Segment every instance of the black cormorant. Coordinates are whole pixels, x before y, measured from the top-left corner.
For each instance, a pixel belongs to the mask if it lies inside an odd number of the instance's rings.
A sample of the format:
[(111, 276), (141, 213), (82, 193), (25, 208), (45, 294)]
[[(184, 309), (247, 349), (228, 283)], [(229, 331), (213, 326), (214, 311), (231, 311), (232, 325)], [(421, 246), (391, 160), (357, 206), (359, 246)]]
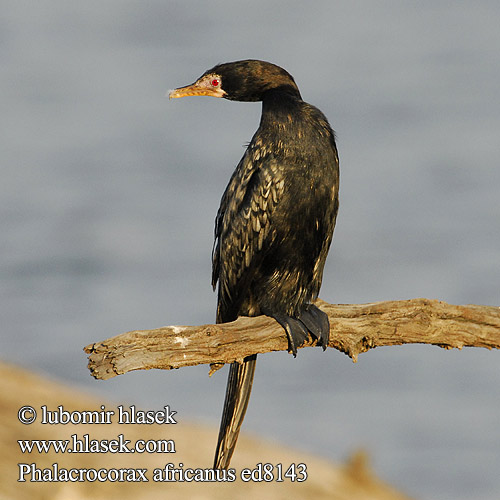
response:
[[(207, 71), (193, 84), (170, 91), (170, 98), (204, 95), (239, 101), (262, 101), (262, 114), (259, 127), (235, 170), (223, 195), (216, 219), (212, 282), (214, 290), (218, 282), (217, 323), (230, 322), (241, 316), (267, 315), (274, 318), (285, 328), (289, 341), (289, 347), (294, 355), (310, 333), (324, 349), (328, 346), (330, 328), (327, 315), (312, 304), (319, 294), (325, 262), (332, 238), (338, 209), (339, 165), (334, 133), (322, 112), (304, 101), (292, 76), (279, 66), (259, 60), (244, 60), (218, 65)], [(246, 357), (242, 364), (231, 364), (214, 465), (215, 470), (228, 468), (248, 403), (255, 369), (256, 355)]]

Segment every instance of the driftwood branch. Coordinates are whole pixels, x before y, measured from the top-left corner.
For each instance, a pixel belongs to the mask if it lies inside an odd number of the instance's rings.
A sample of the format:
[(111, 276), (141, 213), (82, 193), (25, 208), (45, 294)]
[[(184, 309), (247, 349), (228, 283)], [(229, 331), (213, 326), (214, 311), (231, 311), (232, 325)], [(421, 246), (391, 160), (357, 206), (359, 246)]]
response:
[[(420, 299), (391, 301), (357, 305), (334, 305), (318, 300), (316, 304), (329, 315), (331, 329), (329, 346), (347, 354), (355, 362), (359, 354), (375, 347), (416, 343), (436, 345), (446, 349), (468, 347), (500, 348), (500, 307), (474, 305), (458, 306), (435, 300)], [(88, 368), (96, 379), (107, 379), (133, 370), (146, 369), (170, 369), (201, 364), (211, 364), (213, 370), (225, 364), (240, 360), (251, 354), (287, 350), (288, 344), (283, 328), (272, 318), (260, 316), (251, 318), (241, 317), (231, 323), (196, 326), (169, 326), (151, 330), (133, 331), (99, 342), (88, 345), (84, 349), (89, 356)], [(315, 345), (313, 341), (303, 346)]]

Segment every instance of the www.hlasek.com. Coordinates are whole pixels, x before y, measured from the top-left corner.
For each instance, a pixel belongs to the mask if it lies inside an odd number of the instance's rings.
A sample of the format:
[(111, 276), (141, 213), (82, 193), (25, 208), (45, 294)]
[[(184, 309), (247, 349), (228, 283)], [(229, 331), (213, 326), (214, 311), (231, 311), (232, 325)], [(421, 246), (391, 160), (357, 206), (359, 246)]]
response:
[[(55, 462), (49, 467), (38, 467), (36, 463), (18, 463), (18, 482), (147, 482), (151, 480), (155, 482), (234, 482), (238, 477), (243, 481), (266, 482), (277, 481), (304, 482), (307, 478), (307, 467), (304, 463), (286, 465), (281, 464), (259, 463), (253, 468), (243, 468), (238, 475), (235, 469), (221, 470), (185, 467), (181, 462), (177, 466), (169, 462), (161, 468), (156, 468), (149, 474), (147, 468), (66, 468)], [(133, 442), (125, 438), (123, 433), (112, 439), (92, 439), (89, 434), (78, 435), (73, 433), (69, 439), (31, 440), (18, 440), (19, 449), (23, 454), (56, 452), (63, 459), (64, 454), (81, 453), (141, 454), (146, 453), (176, 453), (176, 446), (174, 440), (170, 439), (147, 440), (139, 439)], [(103, 404), (99, 410), (85, 411), (66, 411), (62, 405), (53, 410), (42, 405), (39, 421), (42, 425), (110, 424), (114, 422), (121, 424), (178, 424), (174, 417), (177, 412), (164, 405), (162, 410), (141, 410), (133, 406), (128, 407), (118, 406), (116, 410), (107, 410)], [(18, 418), (21, 423), (28, 425), (36, 421), (39, 415), (34, 407), (26, 405), (18, 410)]]

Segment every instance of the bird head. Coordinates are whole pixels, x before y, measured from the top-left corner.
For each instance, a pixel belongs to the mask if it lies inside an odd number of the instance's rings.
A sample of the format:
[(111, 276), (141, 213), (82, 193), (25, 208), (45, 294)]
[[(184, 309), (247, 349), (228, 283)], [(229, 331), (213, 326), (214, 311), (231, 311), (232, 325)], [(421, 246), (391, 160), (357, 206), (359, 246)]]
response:
[(222, 97), (229, 100), (242, 101), (261, 101), (265, 93), (271, 90), (279, 90), (293, 95), (300, 98), (299, 90), (292, 76), (284, 69), (271, 63), (257, 60), (243, 60), (218, 65), (208, 70), (192, 84), (172, 90), (169, 94), (169, 98), (204, 95), (216, 97)]

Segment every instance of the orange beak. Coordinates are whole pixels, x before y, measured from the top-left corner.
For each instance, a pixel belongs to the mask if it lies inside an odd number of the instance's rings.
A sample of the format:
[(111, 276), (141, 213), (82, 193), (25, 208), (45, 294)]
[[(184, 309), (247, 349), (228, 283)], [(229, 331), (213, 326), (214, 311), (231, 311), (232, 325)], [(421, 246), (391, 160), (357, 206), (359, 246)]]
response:
[(226, 92), (219, 87), (217, 88), (213, 87), (206, 81), (198, 81), (193, 84), (175, 89), (169, 92), (169, 99), (190, 96), (211, 96), (220, 98), (225, 96)]

